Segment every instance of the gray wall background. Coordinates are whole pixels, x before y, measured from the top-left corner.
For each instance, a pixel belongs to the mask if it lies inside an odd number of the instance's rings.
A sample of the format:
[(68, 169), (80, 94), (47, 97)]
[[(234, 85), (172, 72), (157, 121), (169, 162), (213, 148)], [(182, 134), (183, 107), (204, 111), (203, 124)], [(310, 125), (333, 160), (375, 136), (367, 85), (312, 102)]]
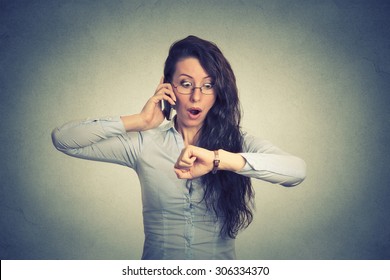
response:
[(134, 171), (120, 166), (74, 159), (57, 152), (52, 145), (50, 135), (53, 128), (69, 120), (139, 112), (158, 84), (169, 46), (174, 41), (193, 34), (216, 42), (230, 61), (237, 77), (244, 114), (243, 127), (251, 133), (269, 140), (286, 150), (305, 159), (308, 166), (308, 178), (296, 188), (286, 188), (254, 180), (257, 208), (254, 223), (237, 238), (237, 254), (239, 259), (390, 259), (390, 177), (389, 172), (390, 114), (389, 110), (390, 66), (390, 5), (383, 1), (157, 1), (9, 1), (0, 0), (0, 88), (1, 96), (0, 248), (0, 259), (139, 259), (142, 251), (143, 235), (139, 183)]

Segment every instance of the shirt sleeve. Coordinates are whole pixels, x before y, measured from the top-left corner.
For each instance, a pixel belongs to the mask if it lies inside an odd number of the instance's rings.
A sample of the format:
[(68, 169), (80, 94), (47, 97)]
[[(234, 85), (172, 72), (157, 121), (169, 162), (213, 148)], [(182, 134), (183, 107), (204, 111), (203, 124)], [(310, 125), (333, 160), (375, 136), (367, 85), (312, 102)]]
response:
[(306, 178), (306, 165), (304, 161), (298, 157), (289, 154), (271, 144), (269, 141), (263, 140), (249, 135), (245, 135), (244, 138), (243, 152), (239, 153), (245, 158), (246, 163), (242, 170), (235, 172), (239, 174), (258, 179), (285, 186), (294, 186), (299, 184)]
[(137, 157), (139, 153), (142, 141), (142, 137), (140, 133), (136, 132), (127, 133), (119, 116), (117, 117), (109, 117), (97, 119), (90, 119), (79, 121), (75, 121), (67, 123), (60, 127), (54, 129), (52, 133), (52, 140), (56, 149), (68, 155), (84, 159), (100, 161), (114, 163), (130, 167), (135, 168)]

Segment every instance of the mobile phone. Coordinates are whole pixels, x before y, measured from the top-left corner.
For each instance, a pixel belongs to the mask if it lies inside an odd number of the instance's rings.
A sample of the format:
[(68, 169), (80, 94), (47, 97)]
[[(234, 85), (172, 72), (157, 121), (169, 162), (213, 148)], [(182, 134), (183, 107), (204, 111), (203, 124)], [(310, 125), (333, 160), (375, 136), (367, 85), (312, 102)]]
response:
[(174, 110), (172, 106), (168, 101), (164, 100), (163, 99), (163, 104), (164, 108), (163, 109), (163, 113), (166, 119), (170, 121), (172, 119), (174, 112)]
[[(172, 106), (168, 101), (164, 100), (163, 101), (163, 113), (166, 119), (169, 121), (173, 118), (174, 112), (174, 108)], [(167, 82), (164, 77), (164, 83), (168, 83)]]

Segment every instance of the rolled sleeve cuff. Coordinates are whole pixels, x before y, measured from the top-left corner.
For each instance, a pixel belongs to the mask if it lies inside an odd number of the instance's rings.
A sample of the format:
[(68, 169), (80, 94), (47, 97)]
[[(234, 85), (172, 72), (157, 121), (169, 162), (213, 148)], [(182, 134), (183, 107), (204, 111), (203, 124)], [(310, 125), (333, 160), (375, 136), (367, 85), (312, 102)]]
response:
[(107, 116), (109, 117), (105, 117), (93, 120), (94, 121), (99, 121), (101, 125), (107, 136), (110, 136), (127, 133), (124, 127), (124, 125), (120, 117), (121, 116)]

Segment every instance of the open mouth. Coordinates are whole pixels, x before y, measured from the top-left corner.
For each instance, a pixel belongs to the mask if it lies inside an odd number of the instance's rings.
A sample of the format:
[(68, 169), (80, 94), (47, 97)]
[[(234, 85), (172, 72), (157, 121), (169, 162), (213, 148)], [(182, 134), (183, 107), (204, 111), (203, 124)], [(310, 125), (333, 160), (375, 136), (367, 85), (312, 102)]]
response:
[(190, 108), (188, 111), (191, 115), (196, 116), (201, 113), (201, 109), (197, 108)]

